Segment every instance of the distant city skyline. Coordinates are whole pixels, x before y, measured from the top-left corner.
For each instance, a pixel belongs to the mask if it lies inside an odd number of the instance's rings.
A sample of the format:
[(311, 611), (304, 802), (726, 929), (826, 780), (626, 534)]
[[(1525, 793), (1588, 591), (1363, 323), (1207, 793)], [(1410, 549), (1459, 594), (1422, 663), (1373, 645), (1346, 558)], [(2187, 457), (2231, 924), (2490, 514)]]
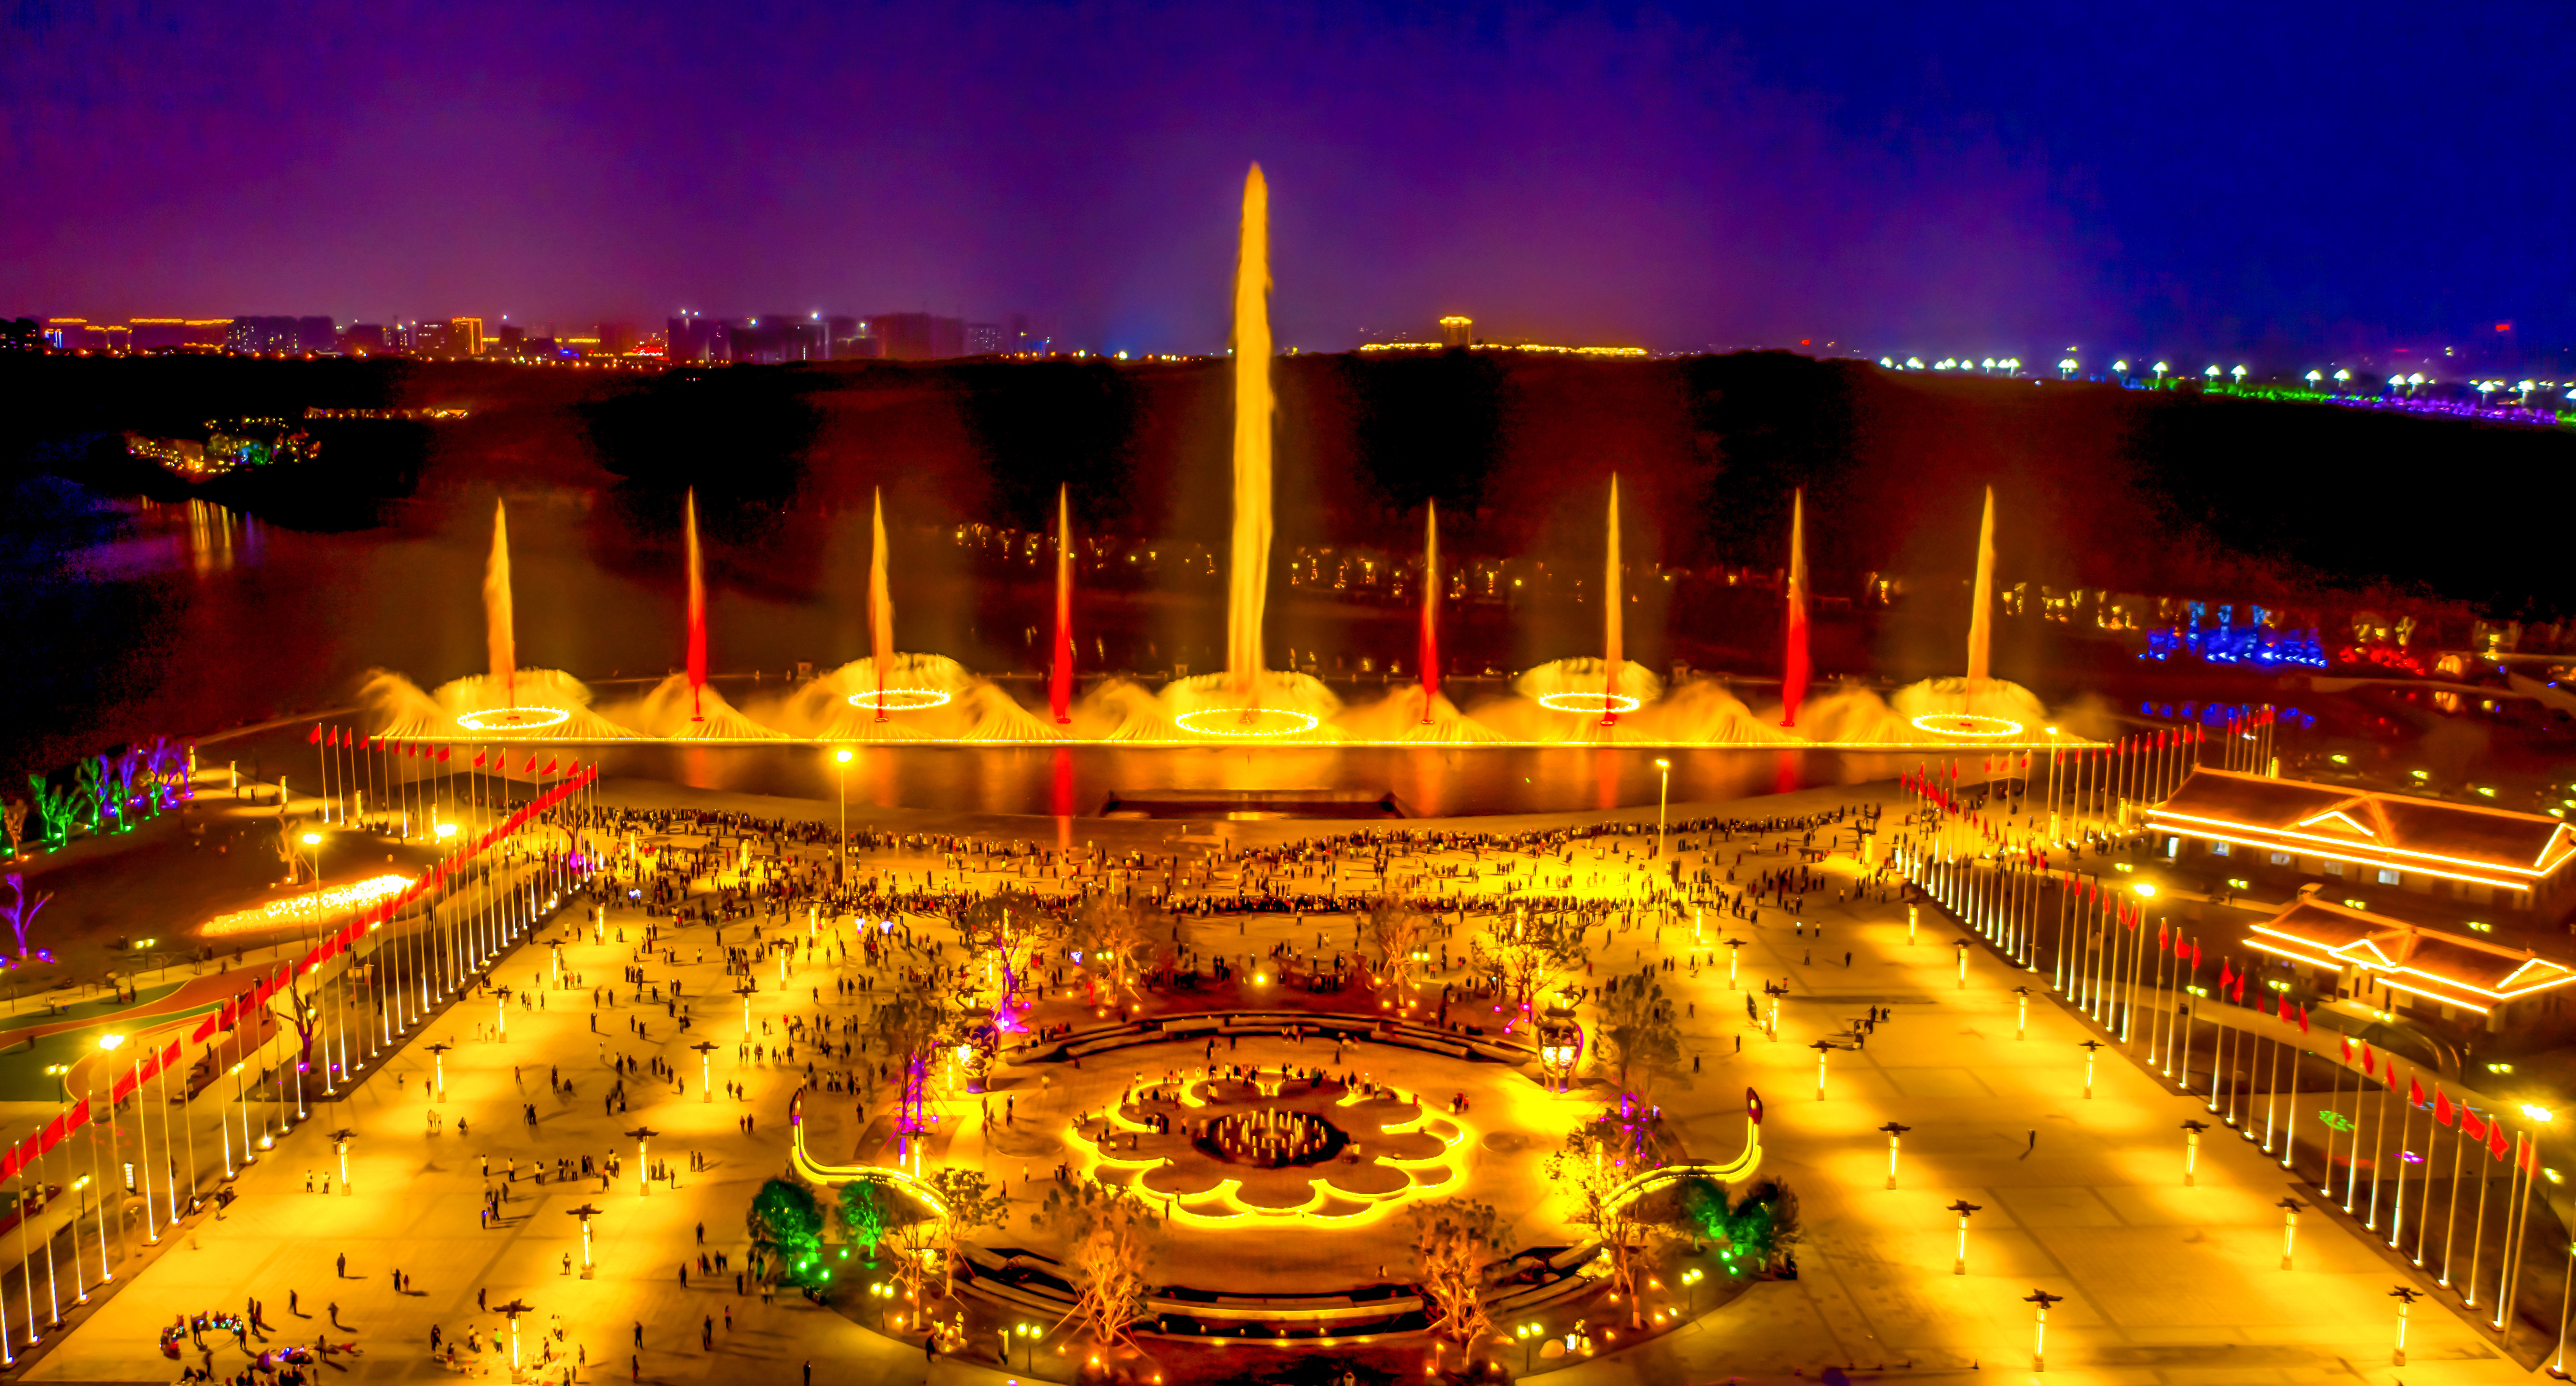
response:
[(1091, 350), (1206, 353), (1226, 344), (1235, 187), (1256, 159), (1271, 176), (1276, 340), (1322, 351), (1467, 312), (1493, 336), (1682, 349), (1835, 340), (1920, 352), (2061, 350), (2070, 343), (2300, 359), (2459, 344), (2498, 321), (2538, 348), (2576, 345), (2576, 266), (2548, 251), (2576, 214), (2567, 180), (2511, 172), (2512, 141), (2562, 124), (2553, 72), (2462, 22), (2384, 26), (2260, 8), (2122, 14), (1865, 6), (1821, 27), (1810, 13), (1647, 5), (1478, 8), (869, 5), (735, 14), (669, 4), (393, 7), (366, 17), (293, 1), (174, 9), (141, 24), (92, 7), (18, 8), (0, 55), (10, 129), (0, 168), (18, 214), (0, 223), (0, 312), (112, 317), (290, 312), (366, 322), (471, 314), (531, 325), (897, 308), (986, 323), (1025, 310)]

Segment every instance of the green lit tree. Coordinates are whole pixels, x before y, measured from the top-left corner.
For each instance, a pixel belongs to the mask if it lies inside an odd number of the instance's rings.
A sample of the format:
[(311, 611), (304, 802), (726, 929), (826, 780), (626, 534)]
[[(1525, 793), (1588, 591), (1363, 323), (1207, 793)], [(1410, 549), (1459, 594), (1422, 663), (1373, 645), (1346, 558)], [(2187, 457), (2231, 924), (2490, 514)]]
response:
[(773, 1178), (765, 1182), (755, 1195), (747, 1219), (752, 1242), (755, 1275), (766, 1282), (805, 1285), (820, 1284), (830, 1278), (823, 1264), (821, 1241), (824, 1219), (818, 1202), (809, 1190), (789, 1180)]
[(42, 839), (51, 847), (57, 848), (67, 843), (69, 833), (77, 817), (77, 800), (73, 791), (54, 786), (45, 775), (35, 774), (29, 776), (33, 807), (40, 821)]
[(871, 1262), (875, 1260), (877, 1249), (886, 1237), (893, 1209), (891, 1198), (884, 1184), (874, 1180), (854, 1180), (839, 1185), (839, 1210), (845, 1237), (861, 1247)]

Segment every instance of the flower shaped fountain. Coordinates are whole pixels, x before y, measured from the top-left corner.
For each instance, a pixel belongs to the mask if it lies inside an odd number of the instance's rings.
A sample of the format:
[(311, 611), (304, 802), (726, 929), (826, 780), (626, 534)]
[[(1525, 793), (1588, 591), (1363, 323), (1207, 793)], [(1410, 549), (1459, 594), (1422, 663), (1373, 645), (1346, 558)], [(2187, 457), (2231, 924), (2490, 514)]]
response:
[(1185, 1223), (1224, 1224), (1262, 1218), (1306, 1218), (1329, 1222), (1349, 1221), (1412, 1196), (1447, 1190), (1460, 1178), (1456, 1153), (1466, 1145), (1465, 1124), (1382, 1087), (1343, 1083), (1312, 1074), (1256, 1073), (1249, 1077), (1201, 1078), (1133, 1090), (1107, 1115), (1078, 1122), (1076, 1136), (1095, 1158), (1094, 1178), (1136, 1188)]

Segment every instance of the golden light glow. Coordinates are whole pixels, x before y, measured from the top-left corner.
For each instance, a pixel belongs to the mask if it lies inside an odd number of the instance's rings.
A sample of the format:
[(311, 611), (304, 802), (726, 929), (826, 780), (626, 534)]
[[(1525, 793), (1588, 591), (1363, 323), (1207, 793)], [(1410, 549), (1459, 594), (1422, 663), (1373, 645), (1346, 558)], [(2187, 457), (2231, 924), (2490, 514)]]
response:
[(2359, 856), (2323, 849), (2328, 846), (2344, 845), (2347, 840), (2236, 823), (2152, 807), (2146, 811), (2149, 820), (2166, 820), (2168, 825), (2190, 823), (2208, 827), (2176, 829), (2194, 836), (2274, 850), (2295, 847), (2295, 843), (2234, 835), (2210, 829), (2233, 829), (2238, 833), (2262, 833), (2321, 845), (2307, 850), (2310, 855), (2359, 864), (2411, 870), (2455, 880), (2515, 890), (2528, 889), (2528, 883), (2439, 870), (2410, 862), (2391, 861), (2389, 856), (2403, 856), (2450, 863), (2486, 871), (2505, 871), (2537, 876), (2548, 874), (2545, 869), (2487, 863), (2399, 847), (2383, 847), (2381, 856)]
[[(1174, 724), (1196, 735), (1253, 739), (1289, 736), (1312, 730), (1320, 725), (1320, 719), (1311, 714), (1291, 709), (1255, 708), (1234, 709), (1218, 708), (1196, 710), (1173, 717)], [(1235, 718), (1235, 725), (1202, 725), (1198, 719), (1220, 719)]]
[(546, 707), (517, 707), (479, 710), (460, 715), (457, 720), (460, 725), (474, 731), (522, 731), (560, 724), (570, 719), (569, 710)]
[(216, 917), (198, 931), (204, 937), (217, 937), (233, 933), (252, 932), (305, 922), (353, 910), (401, 892), (412, 884), (412, 878), (396, 874), (387, 874), (317, 892), (308, 891), (272, 900), (257, 908), (241, 910)]
[(2001, 738), (2021, 734), (2025, 729), (2024, 724), (2004, 718), (1970, 713), (1937, 713), (1917, 716), (1910, 723), (1919, 730), (1942, 736), (1977, 738)]
[(1543, 707), (1556, 711), (1582, 715), (1623, 714), (1637, 710), (1641, 705), (1638, 699), (1626, 695), (1573, 691), (1542, 695), (1536, 701)]
[(883, 688), (849, 695), (847, 702), (863, 710), (897, 712), (925, 710), (945, 705), (952, 700), (952, 695), (942, 690), (916, 688)]

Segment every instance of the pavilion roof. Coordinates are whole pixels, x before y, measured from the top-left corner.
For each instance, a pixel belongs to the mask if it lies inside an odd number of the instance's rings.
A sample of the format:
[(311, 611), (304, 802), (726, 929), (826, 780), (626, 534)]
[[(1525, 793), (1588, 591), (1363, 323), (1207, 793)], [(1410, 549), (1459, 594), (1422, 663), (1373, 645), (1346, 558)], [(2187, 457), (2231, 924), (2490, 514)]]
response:
[(2194, 770), (2166, 800), (2146, 810), (2150, 822), (2165, 831), (2446, 876), (2519, 890), (2549, 876), (2576, 853), (2576, 834), (2562, 821), (2547, 816), (2357, 788), (2204, 768)]
[(2253, 928), (2244, 942), (2257, 949), (2325, 968), (2353, 967), (2377, 975), (2385, 984), (2448, 1004), (2481, 1011), (2576, 981), (2576, 968), (2527, 948), (2514, 948), (2477, 937), (2430, 928), (2399, 917), (2304, 896)]

